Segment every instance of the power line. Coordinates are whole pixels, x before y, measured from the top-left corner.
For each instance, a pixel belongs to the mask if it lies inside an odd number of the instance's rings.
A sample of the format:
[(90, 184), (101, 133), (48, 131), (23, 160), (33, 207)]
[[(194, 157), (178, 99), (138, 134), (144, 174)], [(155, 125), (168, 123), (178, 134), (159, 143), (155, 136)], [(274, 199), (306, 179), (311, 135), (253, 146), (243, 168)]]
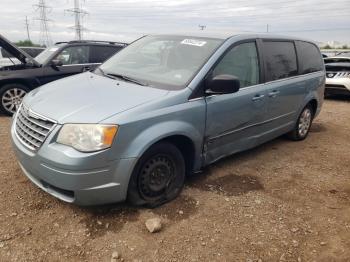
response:
[(48, 46), (52, 45), (52, 41), (49, 30), (48, 22), (51, 21), (51, 20), (47, 18), (47, 15), (48, 13), (51, 9), (51, 7), (47, 6), (45, 2), (45, 0), (39, 0), (39, 3), (33, 6), (38, 8), (35, 10), (39, 12), (39, 18), (36, 18), (34, 19), (40, 21), (40, 33), (39, 42), (43, 45)]
[(84, 28), (82, 20), (83, 16), (87, 15), (88, 13), (82, 9), (80, 5), (79, 0), (74, 0), (74, 8), (65, 10), (67, 12), (71, 12), (75, 17), (75, 24), (73, 27), (73, 28), (75, 31), (75, 36), (76, 40), (81, 40), (83, 37), (83, 31), (87, 30)]
[(27, 34), (27, 38), (30, 42), (31, 41), (29, 31), (29, 25), (28, 18), (26, 15), (25, 19), (25, 23)]

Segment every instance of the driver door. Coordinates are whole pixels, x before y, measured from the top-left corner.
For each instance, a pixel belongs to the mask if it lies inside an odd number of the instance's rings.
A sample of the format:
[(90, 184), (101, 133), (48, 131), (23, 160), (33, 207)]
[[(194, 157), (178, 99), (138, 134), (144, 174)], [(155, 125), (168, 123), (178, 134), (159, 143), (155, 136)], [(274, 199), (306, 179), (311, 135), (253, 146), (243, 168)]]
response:
[(57, 80), (61, 78), (80, 73), (84, 72), (89, 70), (91, 66), (89, 60), (89, 46), (71, 46), (66, 48), (65, 48), (55, 56), (52, 60), (60, 61), (63, 65), (57, 66), (52, 65), (50, 61), (43, 69), (43, 75), (41, 79), (41, 84), (45, 84), (49, 82)]
[(234, 75), (240, 80), (240, 90), (234, 94), (212, 95), (206, 97), (207, 110), (205, 138), (206, 136), (206, 163), (208, 164), (220, 158), (252, 147), (256, 145), (260, 134), (264, 132), (261, 125), (266, 108), (266, 94), (264, 85), (260, 83), (261, 74), (260, 65), (257, 49), (257, 43), (254, 41), (237, 44), (230, 48), (212, 71), (212, 77), (219, 75)]

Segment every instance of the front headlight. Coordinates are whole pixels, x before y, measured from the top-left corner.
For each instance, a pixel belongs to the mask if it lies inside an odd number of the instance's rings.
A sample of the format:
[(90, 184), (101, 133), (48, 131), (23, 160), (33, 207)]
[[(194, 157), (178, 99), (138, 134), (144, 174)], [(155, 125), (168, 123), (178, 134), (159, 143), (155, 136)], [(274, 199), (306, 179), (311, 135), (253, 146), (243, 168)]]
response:
[(112, 145), (113, 140), (118, 130), (118, 125), (90, 124), (65, 124), (60, 131), (57, 139), (57, 143), (59, 143), (70, 146), (74, 148), (79, 151), (86, 152), (91, 152), (100, 150), (108, 148)]

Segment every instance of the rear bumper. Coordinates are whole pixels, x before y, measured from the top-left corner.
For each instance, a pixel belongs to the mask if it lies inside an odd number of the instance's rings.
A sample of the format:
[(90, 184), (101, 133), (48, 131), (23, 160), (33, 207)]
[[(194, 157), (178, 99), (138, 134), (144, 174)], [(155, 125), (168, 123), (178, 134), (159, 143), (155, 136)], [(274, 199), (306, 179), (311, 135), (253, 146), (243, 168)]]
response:
[(68, 154), (73, 150), (62, 145), (54, 144), (46, 145), (46, 141), (36, 153), (23, 146), (16, 136), (12, 126), (11, 133), (14, 150), (20, 165), (25, 175), (36, 185), (48, 193), (66, 202), (84, 206), (95, 205), (120, 202), (126, 200), (129, 179), (137, 159), (135, 158), (112, 160), (108, 160), (105, 152), (86, 154), (75, 151), (73, 156)]
[(326, 81), (326, 88), (325, 92), (328, 94), (350, 94), (350, 78), (327, 78)]

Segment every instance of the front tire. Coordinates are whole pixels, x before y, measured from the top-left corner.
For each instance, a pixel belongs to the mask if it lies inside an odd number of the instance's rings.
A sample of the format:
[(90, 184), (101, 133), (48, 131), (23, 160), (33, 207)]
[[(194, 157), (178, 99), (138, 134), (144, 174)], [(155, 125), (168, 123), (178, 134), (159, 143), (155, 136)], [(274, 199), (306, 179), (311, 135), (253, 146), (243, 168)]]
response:
[(19, 84), (14, 83), (12, 84), (7, 84), (1, 87), (0, 90), (0, 111), (1, 111), (5, 114), (11, 116), (17, 111), (24, 97), (29, 91), (29, 90), (26, 86)]
[(302, 111), (298, 118), (297, 122), (293, 130), (288, 134), (289, 138), (295, 141), (299, 141), (304, 140), (307, 136), (310, 130), (312, 123), (314, 115), (314, 111), (311, 105), (309, 103)]
[(159, 206), (176, 198), (182, 190), (185, 178), (185, 161), (179, 149), (171, 143), (165, 142), (161, 142), (154, 145), (144, 153), (136, 165), (130, 180), (128, 191), (128, 201), (134, 205), (151, 207), (151, 208)]

